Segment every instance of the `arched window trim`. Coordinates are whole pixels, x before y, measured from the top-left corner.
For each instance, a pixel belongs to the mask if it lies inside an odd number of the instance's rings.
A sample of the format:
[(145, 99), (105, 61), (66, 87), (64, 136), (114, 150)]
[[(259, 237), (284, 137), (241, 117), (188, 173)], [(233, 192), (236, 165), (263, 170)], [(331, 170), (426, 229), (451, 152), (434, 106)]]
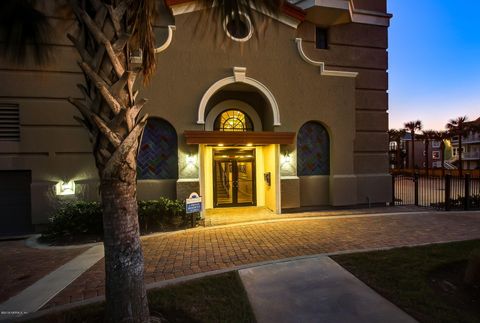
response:
[(248, 115), (253, 124), (254, 131), (263, 131), (262, 121), (257, 112), (254, 108), (245, 102), (240, 100), (225, 100), (215, 105), (208, 113), (205, 123), (205, 131), (214, 131), (214, 123), (216, 119), (223, 111), (234, 108), (239, 110)]

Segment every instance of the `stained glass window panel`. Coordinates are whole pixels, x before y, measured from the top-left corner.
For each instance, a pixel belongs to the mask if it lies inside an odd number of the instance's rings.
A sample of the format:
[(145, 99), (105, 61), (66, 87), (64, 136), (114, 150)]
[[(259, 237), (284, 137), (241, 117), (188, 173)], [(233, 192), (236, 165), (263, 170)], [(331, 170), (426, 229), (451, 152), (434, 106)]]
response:
[(171, 124), (162, 119), (154, 118), (150, 118), (147, 123), (144, 132), (138, 156), (137, 165), (137, 179), (178, 179), (178, 166), (177, 135), (175, 130)]
[(321, 175), (329, 175), (330, 171), (330, 145), (328, 132), (326, 130), (322, 125), (316, 122), (308, 122), (300, 128), (297, 138), (297, 172), (298, 176)]
[(238, 110), (228, 110), (221, 113), (216, 119), (214, 125), (214, 130), (225, 131), (252, 131), (253, 127), (252, 123), (249, 117), (242, 112)]

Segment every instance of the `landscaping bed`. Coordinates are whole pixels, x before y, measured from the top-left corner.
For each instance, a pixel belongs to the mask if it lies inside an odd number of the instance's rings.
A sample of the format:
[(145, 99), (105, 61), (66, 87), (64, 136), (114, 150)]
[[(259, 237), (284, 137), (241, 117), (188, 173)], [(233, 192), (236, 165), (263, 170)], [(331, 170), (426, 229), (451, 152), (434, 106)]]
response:
[[(180, 284), (154, 290), (148, 292), (150, 312), (152, 316), (162, 319), (163, 322), (255, 322), (254, 315), (237, 271), (229, 273), (203, 278)], [(89, 305), (27, 321), (31, 323), (48, 323), (52, 322), (61, 323), (65, 322), (72, 323), (84, 323), (103, 322), (104, 304)]]
[(467, 241), (416, 247), (406, 247), (389, 250), (333, 256), (332, 258), (368, 285), (421, 322), (480, 322), (480, 284), (466, 285), (463, 280), (467, 264), (473, 252), (480, 250), (480, 240)]
[[(99, 202), (72, 201), (60, 205), (50, 217), (48, 226), (42, 234), (40, 241), (55, 245), (65, 245), (96, 242), (103, 240), (103, 229), (102, 208)], [(165, 198), (161, 198), (157, 200), (138, 201), (138, 212), (140, 233), (145, 234), (190, 228), (197, 225), (199, 219), (198, 215), (186, 214), (184, 202)]]

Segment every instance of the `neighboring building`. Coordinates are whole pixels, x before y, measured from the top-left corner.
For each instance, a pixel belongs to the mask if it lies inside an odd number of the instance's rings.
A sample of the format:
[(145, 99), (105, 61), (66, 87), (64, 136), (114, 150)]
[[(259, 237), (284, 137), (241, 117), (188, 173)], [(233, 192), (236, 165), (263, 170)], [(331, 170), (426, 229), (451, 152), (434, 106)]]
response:
[[(153, 199), (162, 196), (184, 199), (193, 191), (202, 194), (205, 209), (234, 206), (251, 206), (266, 207), (277, 213), (286, 209), (310, 206), (343, 206), (370, 203), (385, 203), (391, 200), (391, 179), (388, 173), (388, 73), (387, 33), (389, 22), (385, 0), (298, 1), (296, 5), (286, 4), (279, 17), (270, 17), (256, 11), (255, 18), (259, 24), (268, 23), (268, 29), (254, 33), (248, 20), (238, 29), (226, 22), (213, 25), (200, 10), (185, 0), (167, 0), (174, 16), (161, 15), (159, 26), (176, 25), (172, 40), (164, 36), (165, 50), (158, 54), (157, 73), (139, 96), (150, 99), (144, 110), (150, 116), (139, 151), (138, 174), (138, 199)], [(36, 225), (45, 223), (52, 208), (60, 201), (73, 197), (58, 195), (67, 190), (79, 199), (98, 199), (98, 178), (87, 133), (72, 117), (78, 113), (67, 101), (68, 97), (81, 98), (82, 94), (76, 84), (85, 82), (76, 62), (79, 58), (64, 33), (74, 25), (73, 20), (55, 18), (52, 12), (50, 20), (57, 30), (53, 46), (56, 60), (50, 65), (41, 67), (31, 64), (14, 69), (0, 60), (0, 73), (4, 82), (0, 90), (0, 121), (9, 120), (8, 133), (2, 130), (0, 146), (1, 233), (25, 231), (29, 223)], [(166, 35), (167, 27), (157, 27), (159, 35)]]
[[(462, 159), (463, 169), (480, 169), (480, 132), (471, 131), (468, 136), (462, 138)], [(451, 141), (451, 149), (452, 157), (450, 160), (450, 162), (456, 165), (459, 163), (459, 140), (458, 136), (454, 136)], [(480, 118), (475, 120), (467, 123), (467, 124), (479, 127), (480, 125)]]
[[(436, 140), (430, 140), (428, 147), (428, 152), (425, 149), (425, 140), (416, 138), (415, 141), (415, 168), (426, 168), (426, 156), (428, 155), (428, 168), (441, 168), (441, 153), (440, 146), (441, 142)], [(398, 168), (397, 165), (401, 168), (413, 168), (412, 152), (412, 141), (410, 133), (406, 133), (400, 141), (400, 147), (396, 147), (399, 145), (395, 141), (391, 141), (389, 144), (390, 169)], [(400, 162), (397, 164), (397, 158), (400, 158)], [(400, 153), (396, 153), (398, 148), (400, 149)]]

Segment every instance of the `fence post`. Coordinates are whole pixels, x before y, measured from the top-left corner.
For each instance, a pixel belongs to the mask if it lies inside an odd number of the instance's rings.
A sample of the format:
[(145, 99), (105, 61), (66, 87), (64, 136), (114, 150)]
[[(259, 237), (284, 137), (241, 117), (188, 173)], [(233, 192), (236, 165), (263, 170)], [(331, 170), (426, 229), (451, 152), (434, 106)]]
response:
[(444, 177), (445, 183), (445, 211), (450, 211), (451, 205), (450, 195), (451, 191), (451, 176), (452, 175), (448, 174)]
[(391, 198), (392, 198), (391, 206), (395, 206), (395, 174), (392, 174), (392, 194)]
[(415, 173), (414, 176), (414, 186), (415, 184), (414, 194), (415, 206), (418, 206), (419, 202), (418, 195), (419, 186), (418, 181), (419, 183), (419, 178), (418, 174)]
[(471, 175), (469, 174), (465, 174), (465, 183), (464, 181), (465, 186), (465, 190), (464, 205), (464, 210), (468, 210), (470, 205), (470, 187)]

